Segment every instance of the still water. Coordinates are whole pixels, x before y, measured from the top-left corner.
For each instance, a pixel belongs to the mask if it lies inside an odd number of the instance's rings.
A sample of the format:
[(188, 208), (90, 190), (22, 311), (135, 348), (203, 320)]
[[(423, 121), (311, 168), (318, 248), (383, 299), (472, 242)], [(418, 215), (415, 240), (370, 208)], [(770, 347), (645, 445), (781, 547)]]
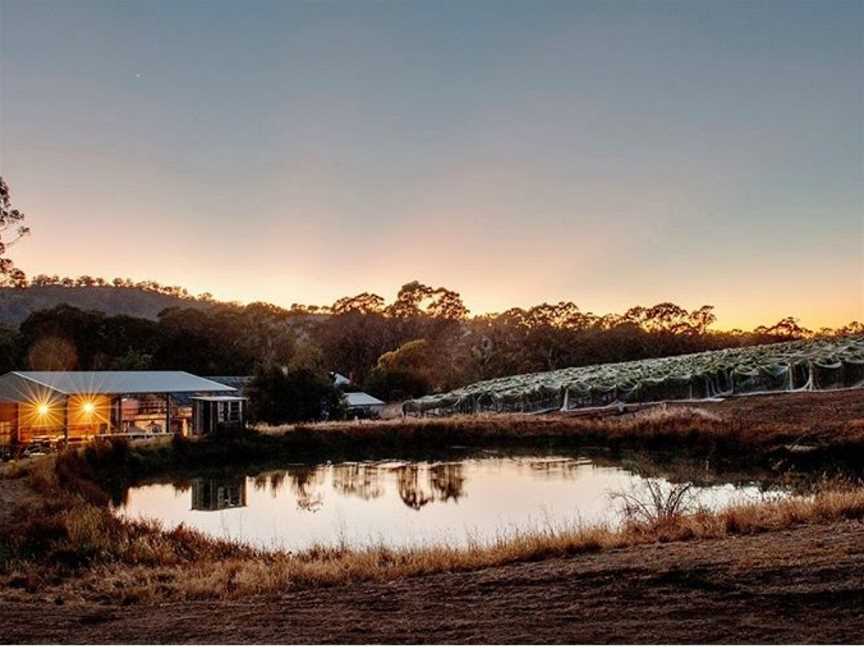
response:
[[(611, 496), (615, 493), (638, 491), (646, 479), (630, 464), (584, 456), (545, 455), (541, 454), (512, 456), (489, 449), (478, 456), (445, 461), (375, 461), (287, 465), (277, 470), (224, 477), (206, 476), (131, 487), (115, 510), (126, 517), (156, 519), (167, 529), (181, 524), (217, 537), (245, 541), (262, 547), (300, 550), (315, 544), (360, 546), (379, 544), (398, 546), (484, 542), (523, 530), (579, 524), (621, 523), (621, 504)], [(714, 509), (733, 503), (781, 497), (782, 491), (767, 490), (753, 482), (717, 483), (716, 477), (711, 484), (695, 487), (693, 505)]]

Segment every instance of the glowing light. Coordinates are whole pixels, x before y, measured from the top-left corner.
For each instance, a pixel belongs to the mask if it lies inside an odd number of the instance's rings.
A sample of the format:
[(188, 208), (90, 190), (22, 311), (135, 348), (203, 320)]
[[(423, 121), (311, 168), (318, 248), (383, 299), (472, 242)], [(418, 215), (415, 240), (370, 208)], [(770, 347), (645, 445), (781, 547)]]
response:
[(40, 403), (37, 407), (37, 413), (41, 416), (46, 416), (49, 412), (49, 406), (45, 403)]
[(82, 407), (84, 412), (87, 414), (91, 414), (94, 412), (95, 408), (94, 404), (92, 402), (88, 401), (84, 402)]

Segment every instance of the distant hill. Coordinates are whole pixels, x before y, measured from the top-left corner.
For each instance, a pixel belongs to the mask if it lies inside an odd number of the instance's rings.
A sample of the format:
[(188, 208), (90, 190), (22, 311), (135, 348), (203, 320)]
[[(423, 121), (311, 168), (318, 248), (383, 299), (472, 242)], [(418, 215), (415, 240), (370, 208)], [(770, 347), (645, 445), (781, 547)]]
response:
[(0, 324), (16, 327), (34, 311), (47, 309), (65, 303), (83, 310), (96, 310), (111, 315), (127, 315), (155, 320), (161, 311), (170, 307), (205, 307), (205, 303), (135, 288), (100, 286), (82, 287), (44, 286), (23, 288), (0, 288)]

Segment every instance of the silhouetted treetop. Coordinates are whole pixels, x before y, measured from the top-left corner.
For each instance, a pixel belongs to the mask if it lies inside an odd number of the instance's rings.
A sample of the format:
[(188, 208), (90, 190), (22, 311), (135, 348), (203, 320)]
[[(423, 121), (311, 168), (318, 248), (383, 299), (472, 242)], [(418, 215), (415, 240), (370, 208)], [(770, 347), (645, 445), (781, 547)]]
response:
[[(6, 256), (8, 249), (23, 237), (30, 233), (30, 229), (22, 224), (25, 218), (25, 214), (12, 206), (11, 191), (6, 181), (0, 175), (0, 275), (6, 284), (18, 287), (26, 285), (26, 276), (24, 272), (15, 266), (11, 258)], [(14, 230), (14, 234), (10, 237), (6, 237), (9, 230)]]

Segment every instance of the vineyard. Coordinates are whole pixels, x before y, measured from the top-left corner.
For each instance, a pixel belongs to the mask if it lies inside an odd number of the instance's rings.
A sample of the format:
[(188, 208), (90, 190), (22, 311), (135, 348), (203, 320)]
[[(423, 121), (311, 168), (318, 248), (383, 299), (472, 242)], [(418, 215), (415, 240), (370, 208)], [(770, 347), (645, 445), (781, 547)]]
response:
[(428, 396), (405, 402), (402, 410), (409, 415), (440, 415), (491, 412), (535, 412), (578, 409), (623, 404), (719, 398), (740, 394), (838, 389), (864, 386), (864, 336), (821, 338), (697, 353), (663, 358), (562, 369), (555, 371), (512, 376), (479, 382), (447, 393)]

